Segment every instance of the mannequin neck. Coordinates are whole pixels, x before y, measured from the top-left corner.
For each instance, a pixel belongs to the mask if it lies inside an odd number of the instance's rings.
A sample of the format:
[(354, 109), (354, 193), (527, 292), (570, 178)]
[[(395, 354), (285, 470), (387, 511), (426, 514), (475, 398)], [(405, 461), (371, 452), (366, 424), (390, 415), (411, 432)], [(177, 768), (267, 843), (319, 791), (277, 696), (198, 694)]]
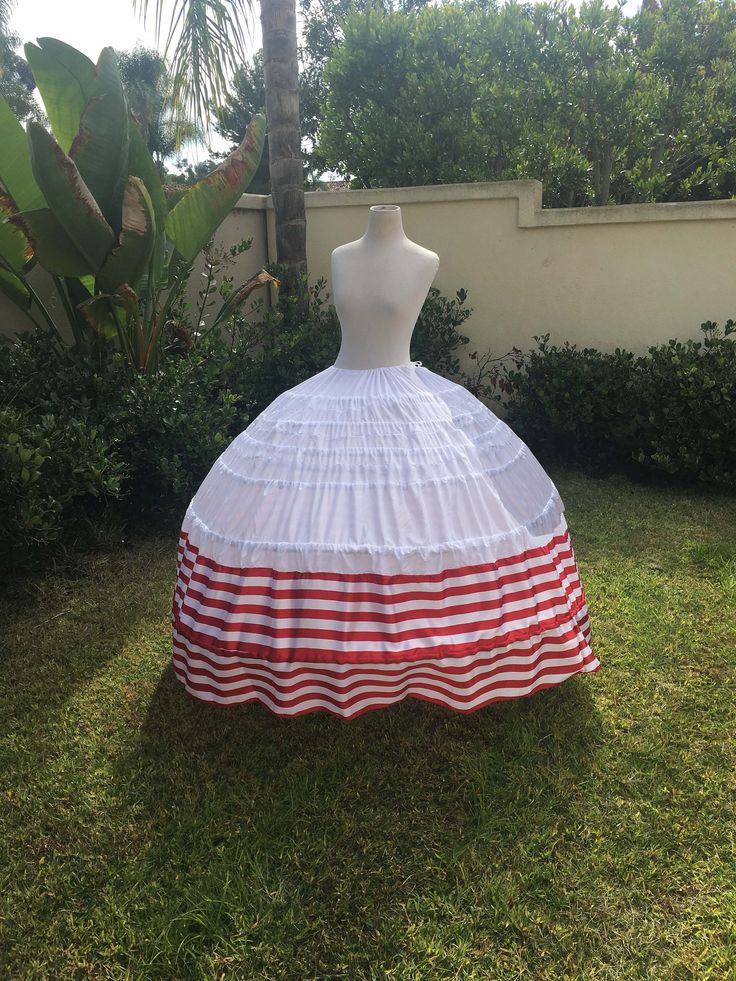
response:
[(383, 245), (408, 240), (403, 228), (400, 207), (389, 205), (379, 205), (370, 207), (366, 230), (361, 239), (367, 243), (377, 242)]

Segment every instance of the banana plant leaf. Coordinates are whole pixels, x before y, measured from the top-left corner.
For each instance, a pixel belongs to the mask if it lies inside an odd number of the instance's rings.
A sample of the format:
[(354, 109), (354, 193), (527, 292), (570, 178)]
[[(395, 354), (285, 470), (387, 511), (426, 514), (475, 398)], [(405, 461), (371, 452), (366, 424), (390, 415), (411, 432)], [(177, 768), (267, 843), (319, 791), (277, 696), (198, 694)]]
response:
[(151, 265), (151, 276), (153, 289), (161, 281), (165, 252), (165, 239), (164, 230), (169, 209), (158, 170), (153, 160), (137, 123), (131, 118), (129, 122), (129, 147), (128, 170), (130, 175), (139, 177), (144, 183), (152, 204), (155, 219), (156, 233), (153, 249)]
[(68, 152), (79, 130), (80, 119), (90, 96), (90, 89), (95, 79), (96, 69), (94, 64), (86, 55), (62, 41), (49, 37), (36, 38), (38, 45), (29, 42), (24, 45), (26, 59), (31, 69), (54, 134), (63, 151)]
[(128, 171), (129, 175), (137, 176), (143, 181), (149, 194), (153, 206), (157, 229), (163, 230), (169, 210), (158, 169), (149, 151), (139, 127), (135, 120), (130, 117), (129, 124), (129, 150)]
[(113, 297), (107, 294), (99, 294), (77, 304), (77, 308), (83, 316), (86, 322), (101, 336), (107, 339), (115, 338), (120, 332), (120, 324), (115, 311), (115, 302)]
[(191, 188), (169, 213), (166, 225), (166, 232), (180, 254), (189, 262), (193, 261), (232, 209), (252, 179), (262, 156), (267, 121), (262, 113), (252, 118), (241, 145), (232, 153), (210, 174)]
[(97, 279), (97, 287), (103, 292), (111, 292), (121, 285), (126, 283), (134, 287), (147, 268), (156, 237), (156, 224), (152, 202), (142, 178), (130, 176), (127, 181), (123, 203), (122, 226), (119, 245), (113, 249), (99, 272)]
[(88, 267), (84, 272), (99, 270), (114, 244), (115, 236), (80, 174), (73, 160), (65, 154), (52, 136), (38, 123), (30, 120), (28, 127), (33, 173), (56, 219), (60, 222), (79, 253), (86, 259)]
[(3, 147), (0, 157), (0, 180), (13, 200), (18, 210), (29, 210), (46, 207), (46, 201), (33, 175), (27, 136), (23, 128), (4, 98), (0, 95), (0, 138)]
[(24, 282), (13, 272), (4, 268), (0, 267), (0, 291), (25, 312), (30, 309), (32, 301), (31, 294)]
[(165, 196), (167, 204), (167, 212), (172, 211), (175, 206), (189, 193), (191, 187), (184, 185), (175, 186), (169, 185), (165, 189)]
[(100, 54), (92, 82), (89, 87), (89, 98), (81, 115), (78, 132), (71, 145), (69, 156), (75, 163), (81, 176), (108, 222), (116, 234), (120, 232), (122, 203), (128, 169), (129, 136), (128, 131), (129, 110), (119, 73), (116, 57), (112, 48), (106, 46)]
[(28, 239), (39, 262), (48, 272), (60, 276), (80, 277), (90, 273), (89, 264), (53, 213), (47, 208), (15, 213), (7, 221), (21, 229)]

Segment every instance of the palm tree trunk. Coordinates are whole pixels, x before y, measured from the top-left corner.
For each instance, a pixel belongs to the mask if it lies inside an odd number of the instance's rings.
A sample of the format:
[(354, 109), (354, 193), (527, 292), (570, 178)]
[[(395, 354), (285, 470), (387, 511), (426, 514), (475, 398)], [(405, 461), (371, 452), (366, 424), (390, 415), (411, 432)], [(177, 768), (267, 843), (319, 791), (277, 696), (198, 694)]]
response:
[(277, 261), (288, 266), (284, 286), (289, 293), (295, 293), (300, 275), (307, 273), (306, 250), (306, 225), (299, 108), (296, 15), (296, 0), (260, 0), (261, 17), (271, 190), (275, 216)]

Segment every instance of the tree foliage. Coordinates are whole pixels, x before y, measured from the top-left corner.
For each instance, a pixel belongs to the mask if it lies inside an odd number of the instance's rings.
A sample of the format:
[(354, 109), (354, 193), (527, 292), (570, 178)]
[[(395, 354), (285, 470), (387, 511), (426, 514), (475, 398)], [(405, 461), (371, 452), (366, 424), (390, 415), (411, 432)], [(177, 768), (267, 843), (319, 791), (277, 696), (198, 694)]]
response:
[[(163, 37), (164, 14), (168, 15), (168, 27), (163, 56), (171, 66), (172, 82), (170, 106), (176, 126), (177, 142), (186, 137), (187, 123), (193, 119), (210, 132), (209, 107), (222, 105), (228, 90), (227, 78), (246, 60), (246, 34), (250, 34), (255, 13), (254, 0), (174, 0), (169, 4), (162, 0), (152, 0), (157, 46)], [(149, 0), (132, 0), (134, 10), (140, 14), (145, 25), (149, 10)]]
[(736, 0), (647, 0), (633, 16), (623, 14), (622, 4), (608, 8), (603, 0), (584, 0), (578, 11), (563, 0), (529, 3), (464, 2), (396, 8), (372, 2), (330, 10), (321, 20), (312, 0), (305, 36), (320, 73), (322, 112), (316, 151), (324, 166), (350, 177), (354, 188), (536, 178), (544, 183), (546, 206), (562, 206), (718, 198), (736, 193)]
[[(177, 154), (177, 124), (171, 108), (170, 98), (172, 79), (165, 61), (157, 51), (137, 45), (133, 51), (116, 51), (120, 76), (129, 106), (142, 133), (148, 149), (163, 176), (165, 161)], [(181, 142), (201, 136), (200, 129), (194, 121), (181, 118), (179, 122), (179, 135)]]
[(34, 98), (33, 93), (36, 86), (31, 69), (27, 63), (15, 50), (21, 45), (21, 37), (9, 30), (9, 22), (16, 0), (0, 0), (0, 94), (18, 119), (22, 122), (28, 119), (34, 119), (39, 122), (44, 122), (44, 116)]

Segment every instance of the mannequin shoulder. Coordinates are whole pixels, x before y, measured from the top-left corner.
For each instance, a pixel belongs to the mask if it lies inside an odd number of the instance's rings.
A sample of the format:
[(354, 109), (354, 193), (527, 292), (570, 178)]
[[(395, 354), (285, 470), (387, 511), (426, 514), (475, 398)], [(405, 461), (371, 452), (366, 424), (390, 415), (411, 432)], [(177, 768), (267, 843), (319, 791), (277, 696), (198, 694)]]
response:
[(433, 251), (415, 243), (412, 243), (412, 253), (426, 268), (431, 269), (436, 273), (440, 264), (439, 256)]
[(360, 239), (337, 246), (332, 252), (331, 255), (332, 260), (348, 259), (357, 251), (360, 243)]

